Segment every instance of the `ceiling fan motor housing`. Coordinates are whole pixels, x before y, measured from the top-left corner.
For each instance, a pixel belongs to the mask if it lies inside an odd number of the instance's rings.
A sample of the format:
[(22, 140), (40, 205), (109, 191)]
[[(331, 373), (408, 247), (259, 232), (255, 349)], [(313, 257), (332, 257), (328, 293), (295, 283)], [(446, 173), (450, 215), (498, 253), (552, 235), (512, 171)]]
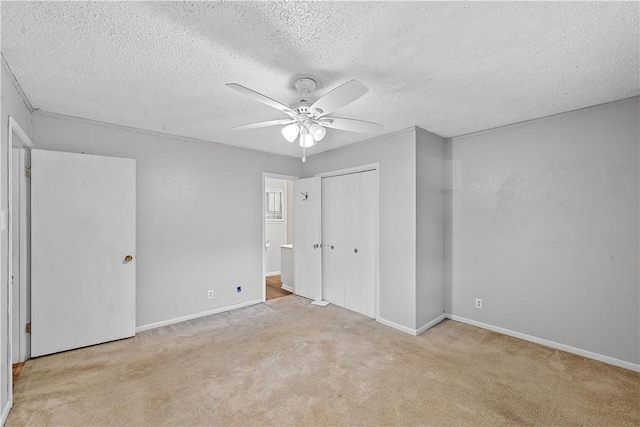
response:
[(295, 111), (301, 114), (307, 114), (310, 112), (309, 108), (312, 104), (312, 102), (307, 101), (309, 100), (304, 99), (299, 102), (294, 103), (289, 106)]

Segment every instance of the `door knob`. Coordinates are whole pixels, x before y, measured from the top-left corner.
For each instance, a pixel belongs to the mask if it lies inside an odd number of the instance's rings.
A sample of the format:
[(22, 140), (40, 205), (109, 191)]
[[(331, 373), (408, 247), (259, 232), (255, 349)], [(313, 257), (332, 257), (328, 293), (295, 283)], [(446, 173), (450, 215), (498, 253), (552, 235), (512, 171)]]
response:
[(356, 247), (354, 250), (354, 253), (358, 253), (358, 249)]
[(133, 259), (134, 258), (130, 255), (127, 255), (124, 259), (125, 263), (126, 261), (127, 263), (132, 261)]

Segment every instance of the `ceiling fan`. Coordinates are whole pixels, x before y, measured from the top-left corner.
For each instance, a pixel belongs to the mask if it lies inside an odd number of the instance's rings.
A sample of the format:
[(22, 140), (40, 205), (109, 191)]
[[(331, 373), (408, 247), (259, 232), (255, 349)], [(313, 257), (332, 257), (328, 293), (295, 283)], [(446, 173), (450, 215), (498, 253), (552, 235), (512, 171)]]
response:
[(311, 100), (308, 96), (316, 89), (317, 81), (311, 77), (300, 77), (295, 80), (293, 85), (301, 94), (301, 100), (288, 106), (244, 86), (234, 83), (228, 83), (226, 86), (280, 111), (290, 117), (286, 119), (274, 120), (233, 127), (233, 129), (253, 129), (277, 125), (284, 126), (281, 130), (283, 137), (291, 143), (298, 139), (303, 151), (302, 163), (306, 161), (306, 149), (313, 146), (325, 137), (327, 128), (356, 132), (371, 133), (378, 131), (383, 125), (366, 121), (328, 116), (335, 111), (355, 101), (367, 93), (369, 89), (357, 80), (352, 80), (337, 87), (315, 101)]

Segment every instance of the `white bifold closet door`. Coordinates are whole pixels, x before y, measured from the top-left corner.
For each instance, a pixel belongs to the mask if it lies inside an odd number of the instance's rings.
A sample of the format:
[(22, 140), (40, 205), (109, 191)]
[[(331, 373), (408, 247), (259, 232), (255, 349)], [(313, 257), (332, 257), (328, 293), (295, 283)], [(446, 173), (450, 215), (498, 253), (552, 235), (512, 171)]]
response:
[(376, 208), (376, 171), (357, 173), (323, 178), (322, 185), (323, 298), (327, 301), (370, 317), (375, 317), (375, 276), (376, 232), (375, 228)]

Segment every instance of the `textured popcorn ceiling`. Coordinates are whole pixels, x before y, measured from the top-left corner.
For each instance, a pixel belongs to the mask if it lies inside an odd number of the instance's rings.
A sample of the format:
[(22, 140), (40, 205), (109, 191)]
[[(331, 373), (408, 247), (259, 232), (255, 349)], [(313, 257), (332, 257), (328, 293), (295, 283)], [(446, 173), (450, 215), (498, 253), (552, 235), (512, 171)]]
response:
[[(383, 123), (382, 134), (416, 125), (446, 138), (639, 95), (639, 3), (518, 2), (151, 2), (2, 2), (2, 53), (33, 106), (42, 110), (299, 157), (300, 149), (282, 138), (278, 127), (239, 131), (230, 130), (232, 126), (287, 117), (224, 86), (228, 82), (237, 82), (287, 104), (297, 99), (291, 83), (295, 76), (310, 74), (319, 79), (318, 96), (355, 77), (369, 87), (371, 92), (333, 115)], [(366, 139), (373, 135), (329, 130), (325, 139), (308, 154), (312, 154)]]

